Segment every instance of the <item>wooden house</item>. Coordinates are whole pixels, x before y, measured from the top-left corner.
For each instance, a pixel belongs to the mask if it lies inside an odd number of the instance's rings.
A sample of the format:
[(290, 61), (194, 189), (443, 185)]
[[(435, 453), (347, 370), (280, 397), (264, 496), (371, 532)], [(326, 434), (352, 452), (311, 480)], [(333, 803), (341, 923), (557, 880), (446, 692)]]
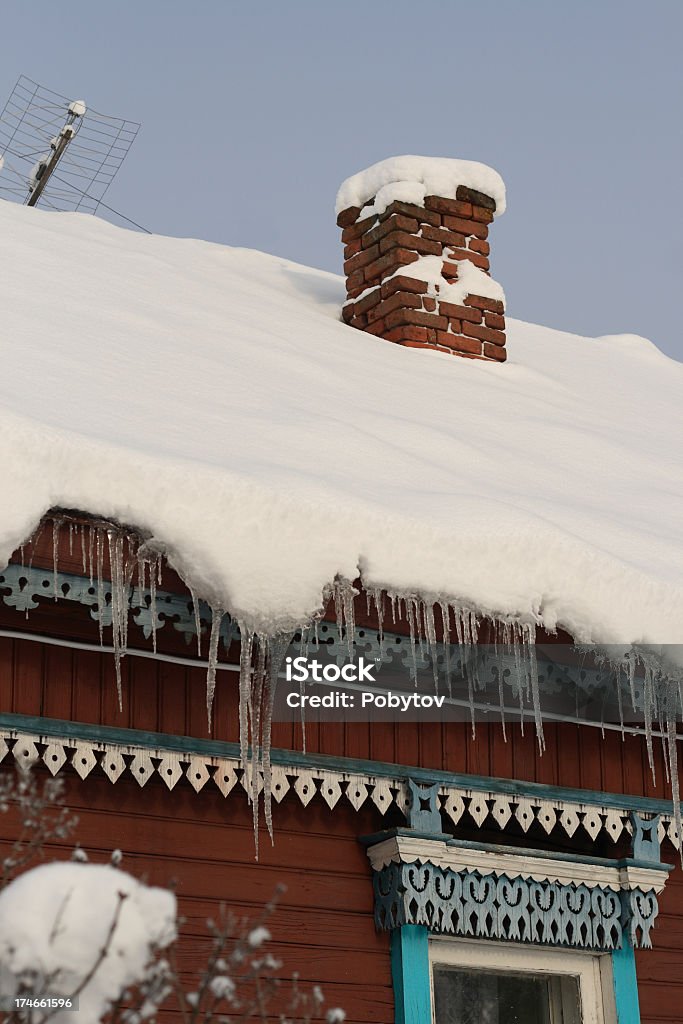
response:
[[(676, 709), (654, 710), (676, 675), (664, 646), (681, 639), (669, 630), (682, 604), (674, 484), (638, 502), (642, 545), (631, 560), (613, 554), (639, 531), (585, 509), (611, 508), (645, 464), (659, 480), (675, 465), (663, 440), (674, 432), (680, 368), (641, 342), (602, 343), (505, 323), (502, 292), (489, 276), (488, 227), (503, 201), (496, 175), (424, 161), (373, 169), (342, 187), (338, 210), (346, 251), (347, 300), (339, 323), (339, 280), (257, 254), (131, 235), (90, 220), (0, 207), (0, 242), (9, 268), (0, 303), (15, 321), (3, 340), (1, 473), (6, 485), (0, 527), (0, 757), (5, 771), (17, 760), (64, 778), (69, 806), (80, 815), (78, 839), (95, 860), (120, 847), (128, 870), (163, 886), (174, 879), (186, 927), (180, 966), (190, 975), (205, 955), (204, 922), (222, 901), (247, 914), (286, 885), (272, 929), (284, 970), (320, 986), (353, 1024), (453, 1024), (466, 1021), (628, 1024), (680, 1021), (683, 995), (683, 885), (678, 822), (670, 780)], [(289, 656), (341, 667), (364, 658), (376, 671), (368, 692), (443, 695), (443, 709), (362, 712), (308, 706), (303, 717), (284, 667)], [(644, 420), (644, 449), (622, 455), (614, 436), (628, 429), (627, 393), (619, 417), (609, 403), (590, 420), (591, 387), (602, 388), (622, 360), (627, 388), (659, 395), (660, 422)], [(380, 470), (367, 525), (354, 526), (359, 562), (348, 568), (338, 530), (357, 513), (344, 507), (346, 460), (390, 460), (393, 436), (404, 472)], [(565, 471), (562, 438), (574, 438), (587, 472), (608, 477), (604, 495), (591, 494), (571, 531), (552, 503)], [(532, 422), (542, 435), (545, 415), (555, 416), (533, 495), (512, 507), (513, 477), (529, 488), (514, 451)], [(443, 423), (451, 386), (456, 414), (471, 392), (478, 417), (471, 434)], [(29, 308), (16, 293), (31, 258), (44, 285)], [(534, 380), (541, 397), (521, 426), (515, 396)], [(55, 231), (64, 232), (61, 266), (34, 258)], [(262, 334), (242, 335), (228, 308), (241, 303)], [(500, 495), (482, 493), (497, 465), (486, 437), (499, 438)], [(285, 612), (288, 577), (311, 617)], [(309, 595), (329, 549), (331, 570), (316, 605)], [(341, 401), (363, 378), (366, 416)], [(481, 481), (474, 480), (466, 452), (480, 444)], [(457, 553), (439, 532), (451, 507)], [(231, 476), (217, 473), (218, 443), (229, 450)], [(658, 522), (670, 540), (668, 575), (656, 535)], [(0, 841), (14, 840), (12, 819), (0, 814)], [(244, 516), (224, 521), (233, 488)], [(549, 563), (541, 601), (524, 605)], [(296, 566), (305, 542), (314, 554), (299, 580)], [(561, 355), (552, 374), (540, 360), (553, 345)], [(298, 419), (298, 397), (314, 393), (315, 405)], [(303, 455), (294, 473), (290, 447), (300, 435)], [(317, 693), (363, 691), (323, 681)], [(339, 432), (339, 447), (330, 447), (325, 416)], [(222, 273), (234, 281), (226, 299), (219, 288)], [(420, 430), (412, 449), (401, 424)], [(585, 479), (569, 480), (567, 493), (584, 490)], [(486, 594), (502, 580), (499, 606)], [(206, 308), (209, 292), (226, 304)]]

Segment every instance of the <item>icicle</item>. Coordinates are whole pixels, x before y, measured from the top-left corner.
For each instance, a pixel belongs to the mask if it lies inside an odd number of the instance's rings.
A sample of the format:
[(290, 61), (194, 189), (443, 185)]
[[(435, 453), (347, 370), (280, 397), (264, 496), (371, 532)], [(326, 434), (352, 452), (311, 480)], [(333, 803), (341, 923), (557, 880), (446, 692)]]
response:
[(103, 560), (104, 556), (102, 530), (97, 527), (96, 534), (97, 547), (96, 556), (97, 596), (99, 613), (98, 618), (100, 645), (103, 645), (103, 621), (105, 601), (104, 593), (103, 570)]
[(112, 629), (119, 710), (122, 710), (122, 693), (121, 662), (126, 650), (128, 610), (128, 602), (126, 574), (124, 563), (124, 536), (119, 532), (109, 529), (107, 534), (112, 592)]
[(272, 802), (271, 734), (272, 730), (272, 716), (279, 675), (286, 653), (290, 646), (293, 638), (289, 633), (271, 639), (269, 643), (269, 661), (262, 727), (262, 753), (264, 788), (264, 813), (269, 836), (273, 841)]
[(648, 756), (648, 760), (652, 775), (653, 784), (656, 784), (656, 774), (654, 758), (652, 729), (653, 717), (652, 671), (650, 666), (647, 663), (644, 667), (644, 709), (646, 733), (646, 744)]
[(58, 569), (59, 547), (59, 538), (61, 527), (63, 523), (62, 519), (55, 518), (52, 522), (53, 571), (53, 593), (55, 603), (58, 599)]
[[(211, 732), (212, 722), (212, 711), (215, 689), (219, 641), (221, 624), (225, 613), (222, 608), (212, 605), (211, 610), (212, 617), (206, 683), (206, 702), (208, 729)], [(154, 578), (153, 570), (150, 577)], [(241, 715), (241, 704), (240, 706), (240, 717)]]
[(541, 754), (545, 748), (545, 744), (540, 699), (540, 694), (535, 645), (535, 639), (536, 631), (535, 624), (526, 624), (522, 627), (525, 647), (527, 669), (533, 709), (539, 747)]
[(383, 631), (384, 609), (384, 592), (379, 588), (374, 588), (367, 593), (369, 598), (373, 602), (376, 610), (378, 626), (378, 634), (380, 654), (380, 658), (384, 655), (384, 636)]
[(449, 607), (444, 601), (440, 601), (439, 606), (441, 615), (443, 640), (444, 658), (444, 670), (448, 687), (449, 697), (452, 697), (452, 678), (450, 642), (450, 620)]
[(81, 550), (82, 560), (82, 565), (83, 577), (87, 576), (86, 548), (85, 545), (85, 525), (82, 523), (80, 531)]
[(434, 605), (424, 603), (422, 608), (426, 635), (433, 672), (435, 691), (438, 694), (438, 655), (434, 614)]
[(200, 615), (199, 600), (195, 592), (190, 585), (188, 587), (192, 600), (197, 640), (197, 647), (198, 657), (201, 658), (201, 624)]
[(41, 520), (38, 528), (31, 537), (29, 542), (31, 546), (31, 556), (29, 560), (28, 568), (31, 569), (33, 565), (33, 561), (37, 547), (43, 532), (45, 525), (45, 520)]
[(259, 783), (262, 762), (262, 750), (261, 739), (263, 696), (265, 687), (266, 665), (268, 650), (268, 640), (267, 636), (259, 634), (257, 638), (257, 657), (255, 670), (252, 678), (250, 708), (251, 732), (251, 793), (252, 813), (255, 847), (255, 856), (258, 860), (259, 850)]
[(89, 575), (90, 585), (93, 586), (94, 572), (94, 538), (93, 527), (89, 524), (88, 531), (89, 536), (88, 541), (88, 549)]
[[(679, 777), (678, 764), (678, 757), (676, 725), (677, 715), (676, 697), (680, 695), (680, 681), (676, 688), (671, 680), (668, 685), (666, 713), (666, 727), (668, 751), (668, 762), (672, 793), (674, 812), (674, 824), (679, 836), (682, 834), (683, 826), (681, 812)], [(681, 858), (683, 862), (683, 843), (681, 843)]]
[(157, 590), (157, 582), (158, 566), (161, 560), (160, 555), (155, 555), (150, 564), (150, 601), (151, 623), (153, 650), (156, 654), (157, 646), (157, 631), (158, 625), (156, 596)]
[(248, 766), (248, 737), (249, 707), (251, 696), (252, 655), (254, 632), (240, 621), (239, 626), (241, 638), (240, 662), (239, 697), (239, 723), (240, 745), (240, 757), (242, 770), (246, 773)]
[(412, 598), (405, 598), (410, 637), (411, 662), (412, 670), (411, 674), (415, 686), (417, 686), (417, 664), (416, 641), (416, 630), (415, 611), (416, 601)]

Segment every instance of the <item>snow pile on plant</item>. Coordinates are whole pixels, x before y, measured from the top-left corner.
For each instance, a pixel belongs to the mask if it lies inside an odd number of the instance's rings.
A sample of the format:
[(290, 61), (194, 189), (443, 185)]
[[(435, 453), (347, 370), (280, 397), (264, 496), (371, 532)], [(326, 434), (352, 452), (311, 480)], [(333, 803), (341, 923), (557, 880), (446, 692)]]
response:
[(592, 340), (510, 320), (507, 363), (503, 366), (400, 348), (348, 327), (338, 318), (344, 295), (343, 279), (258, 252), (126, 232), (89, 216), (46, 213), (0, 202), (0, 305), (3, 327), (0, 343), (0, 562), (4, 564), (50, 507), (77, 508), (147, 530), (200, 595), (259, 632), (272, 633), (306, 622), (320, 607), (324, 588), (338, 576), (397, 592), (453, 601), (498, 618), (565, 628), (584, 642), (665, 644), (683, 640), (683, 474), (681, 470), (683, 368), (642, 339), (618, 337)]
[(6, 999), (19, 993), (34, 978), (34, 991), (53, 998), (78, 996), (78, 1012), (66, 1009), (49, 1018), (57, 1024), (68, 1024), (75, 1019), (91, 1022), (99, 1021), (130, 985), (142, 980), (155, 949), (164, 948), (176, 938), (176, 900), (172, 892), (144, 885), (126, 873), (111, 866), (76, 863), (52, 863), (38, 867), (16, 878), (0, 895), (0, 990)]
[(406, 155), (385, 159), (350, 177), (342, 183), (336, 198), (336, 213), (354, 207), (362, 207), (375, 196), (372, 206), (362, 211), (365, 218), (373, 213), (381, 214), (395, 200), (423, 206), (426, 195), (455, 199), (458, 186), (464, 186), (483, 193), (496, 201), (496, 215), (503, 214), (506, 206), (506, 192), (504, 183), (499, 173), (482, 163), (456, 159)]

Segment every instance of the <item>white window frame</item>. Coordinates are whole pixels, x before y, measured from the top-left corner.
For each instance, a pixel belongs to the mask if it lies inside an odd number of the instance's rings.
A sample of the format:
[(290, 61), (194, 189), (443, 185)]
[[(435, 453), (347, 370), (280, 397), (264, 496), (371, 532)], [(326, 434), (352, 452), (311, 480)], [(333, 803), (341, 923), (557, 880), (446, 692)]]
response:
[(429, 955), (432, 1020), (434, 1024), (434, 966), (438, 965), (505, 972), (542, 974), (577, 977), (579, 984), (582, 1019), (581, 1024), (617, 1024), (611, 959), (610, 955), (541, 946), (520, 945), (484, 940), (471, 941), (432, 935), (429, 940)]

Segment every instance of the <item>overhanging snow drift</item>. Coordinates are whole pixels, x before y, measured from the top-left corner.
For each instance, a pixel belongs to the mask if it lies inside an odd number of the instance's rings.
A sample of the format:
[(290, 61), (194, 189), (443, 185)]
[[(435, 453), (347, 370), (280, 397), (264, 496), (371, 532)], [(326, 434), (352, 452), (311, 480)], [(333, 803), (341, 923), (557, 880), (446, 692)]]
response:
[(133, 524), (151, 533), (198, 592), (262, 633), (298, 626), (319, 608), (324, 587), (338, 575), (395, 591), (454, 599), (496, 617), (561, 626), (585, 642), (667, 644), (683, 640), (683, 477), (681, 463), (683, 368), (640, 338), (588, 339), (516, 322), (510, 324), (510, 361), (505, 367), (416, 355), (361, 334), (339, 323), (343, 283), (337, 277), (256, 252), (122, 231), (90, 217), (46, 214), (0, 203), (2, 346), (0, 384), (2, 507), (0, 514), (0, 561), (5, 561), (49, 507), (78, 508)]

